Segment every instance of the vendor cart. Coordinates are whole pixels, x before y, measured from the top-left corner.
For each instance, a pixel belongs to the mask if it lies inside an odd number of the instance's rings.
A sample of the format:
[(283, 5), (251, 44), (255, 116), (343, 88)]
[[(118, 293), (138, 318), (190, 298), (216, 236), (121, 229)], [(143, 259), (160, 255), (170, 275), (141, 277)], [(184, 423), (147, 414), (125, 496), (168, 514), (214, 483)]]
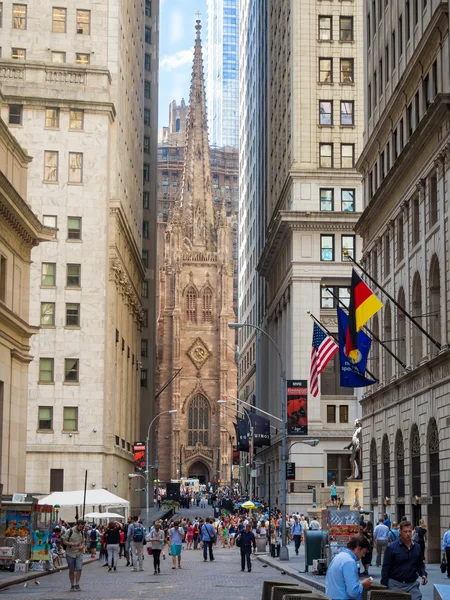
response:
[(15, 538), (0, 536), (0, 569), (14, 571), (15, 562), (16, 554), (16, 542)]

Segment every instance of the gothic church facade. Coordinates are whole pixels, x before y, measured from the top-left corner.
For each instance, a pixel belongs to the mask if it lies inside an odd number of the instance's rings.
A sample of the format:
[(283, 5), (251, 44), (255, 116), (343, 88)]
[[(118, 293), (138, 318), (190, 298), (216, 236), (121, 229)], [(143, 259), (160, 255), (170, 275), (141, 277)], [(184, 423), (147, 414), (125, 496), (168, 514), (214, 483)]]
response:
[[(214, 206), (208, 138), (200, 21), (197, 21), (183, 172), (181, 188), (170, 215), (165, 234), (164, 262), (160, 267), (160, 302), (158, 322), (158, 367), (159, 389), (179, 370), (179, 373), (158, 399), (156, 414), (163, 413), (157, 423), (158, 478), (162, 481), (190, 476), (199, 477), (202, 482), (229, 482), (231, 477), (232, 446), (234, 439), (232, 398), (236, 396), (236, 366), (234, 360), (235, 336), (228, 323), (235, 320), (233, 305), (233, 285), (232, 232), (225, 205), (218, 211)], [(225, 396), (230, 397), (229, 407), (216, 402)], [(177, 414), (166, 413), (176, 408)]]

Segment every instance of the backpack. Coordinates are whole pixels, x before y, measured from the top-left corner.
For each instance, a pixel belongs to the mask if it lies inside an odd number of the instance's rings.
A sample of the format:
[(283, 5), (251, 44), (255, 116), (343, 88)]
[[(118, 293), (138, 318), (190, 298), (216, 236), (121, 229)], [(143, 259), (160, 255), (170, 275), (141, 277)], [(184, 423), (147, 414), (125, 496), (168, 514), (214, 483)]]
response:
[(90, 539), (92, 542), (96, 542), (97, 540), (97, 530), (93, 529), (92, 529), (90, 533)]
[(144, 538), (144, 531), (143, 526), (139, 524), (135, 524), (134, 527), (133, 541), (138, 542), (143, 542)]
[(70, 541), (71, 537), (72, 537), (73, 529), (71, 528), (69, 532), (69, 535), (67, 540), (63, 540), (62, 543), (64, 549), (67, 549), (66, 542)]

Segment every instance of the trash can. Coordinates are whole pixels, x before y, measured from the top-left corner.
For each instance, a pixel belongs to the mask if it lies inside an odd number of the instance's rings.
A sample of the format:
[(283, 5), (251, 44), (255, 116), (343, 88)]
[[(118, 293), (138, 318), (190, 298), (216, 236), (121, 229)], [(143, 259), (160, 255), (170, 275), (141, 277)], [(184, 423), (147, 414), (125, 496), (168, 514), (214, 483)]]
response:
[(274, 544), (275, 548), (275, 557), (279, 558), (280, 557), (281, 543), (279, 542), (277, 542)]
[(256, 551), (259, 553), (265, 553), (266, 551), (266, 536), (264, 535), (257, 535), (256, 538)]

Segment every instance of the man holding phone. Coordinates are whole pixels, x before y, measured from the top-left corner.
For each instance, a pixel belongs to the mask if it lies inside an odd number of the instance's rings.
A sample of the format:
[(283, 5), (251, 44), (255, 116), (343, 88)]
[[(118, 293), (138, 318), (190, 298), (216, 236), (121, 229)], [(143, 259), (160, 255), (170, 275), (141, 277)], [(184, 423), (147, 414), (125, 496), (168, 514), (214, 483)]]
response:
[(69, 577), (71, 585), (70, 591), (81, 591), (79, 583), (81, 576), (83, 561), (83, 557), (85, 549), (85, 540), (84, 533), (85, 521), (81, 519), (78, 519), (74, 527), (68, 529), (62, 537), (62, 541), (66, 552), (66, 558), (69, 570)]

